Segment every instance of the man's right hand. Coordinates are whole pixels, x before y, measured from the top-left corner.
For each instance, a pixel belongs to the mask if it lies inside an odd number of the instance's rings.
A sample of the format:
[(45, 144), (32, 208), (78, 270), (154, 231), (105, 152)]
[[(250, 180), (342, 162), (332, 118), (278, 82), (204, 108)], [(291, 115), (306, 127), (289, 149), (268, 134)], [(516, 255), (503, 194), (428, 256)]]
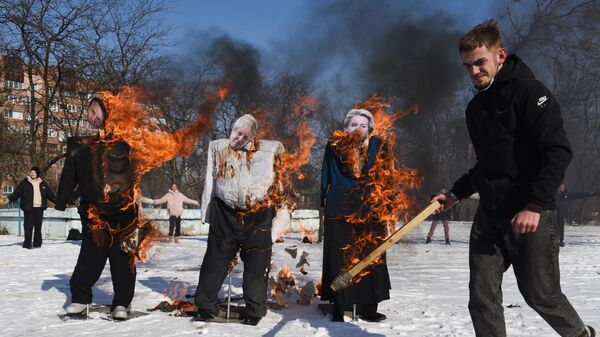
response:
[(452, 198), (446, 194), (440, 194), (436, 195), (430, 200), (431, 202), (436, 201), (440, 202), (442, 206), (435, 211), (434, 214), (436, 214), (449, 209), (453, 206), (456, 201), (456, 200)]

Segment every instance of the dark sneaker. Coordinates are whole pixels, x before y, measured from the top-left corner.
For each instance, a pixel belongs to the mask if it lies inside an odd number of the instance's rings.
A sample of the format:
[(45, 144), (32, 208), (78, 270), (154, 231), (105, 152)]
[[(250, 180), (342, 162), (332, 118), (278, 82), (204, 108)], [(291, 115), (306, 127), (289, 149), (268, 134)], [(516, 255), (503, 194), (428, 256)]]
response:
[(358, 316), (362, 319), (362, 320), (370, 322), (379, 322), (385, 320), (387, 317), (383, 314), (376, 312), (372, 313), (364, 313)]
[(335, 310), (332, 314), (331, 321), (334, 322), (344, 322), (344, 313), (342, 312), (335, 312)]
[(424, 242), (427, 244), (431, 243), (431, 238), (427, 237), (426, 241)]
[(565, 246), (564, 242), (561, 241), (559, 244), (559, 247), (564, 247)]
[(447, 244), (445, 245), (450, 245), (451, 243), (449, 239), (446, 239), (445, 243)]
[(245, 325), (256, 326), (259, 322), (261, 319), (261, 317), (257, 317), (249, 316), (245, 318), (244, 318), (241, 323)]
[(333, 306), (333, 308), (331, 320), (333, 322), (344, 322), (344, 305), (340, 302), (338, 302), (334, 301)]
[(198, 321), (204, 321), (206, 322), (214, 320), (217, 317), (208, 311), (198, 311), (198, 312), (195, 317), (195, 320)]

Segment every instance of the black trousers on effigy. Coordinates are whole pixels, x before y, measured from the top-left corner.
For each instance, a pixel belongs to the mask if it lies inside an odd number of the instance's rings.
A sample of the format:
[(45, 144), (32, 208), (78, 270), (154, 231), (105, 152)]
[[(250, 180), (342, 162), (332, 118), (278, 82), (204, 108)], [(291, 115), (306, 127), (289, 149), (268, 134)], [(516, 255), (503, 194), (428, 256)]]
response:
[[(72, 303), (92, 303), (92, 287), (98, 280), (105, 266), (108, 258), (110, 265), (110, 269), (114, 292), (112, 307), (119, 306), (127, 307), (131, 302), (134, 295), (136, 276), (135, 265), (130, 265), (131, 255), (125, 253), (120, 249), (121, 241), (120, 235), (115, 235), (111, 245), (111, 239), (106, 229), (101, 231), (102, 241), (97, 243), (93, 237), (93, 232), (88, 227), (90, 223), (87, 218), (80, 214), (84, 221), (83, 226), (81, 247), (76, 266), (70, 280), (71, 298)], [(107, 221), (111, 227), (124, 226), (135, 220), (135, 211), (131, 210), (125, 212), (120, 216)]]
[(200, 311), (207, 311), (214, 314), (218, 314), (218, 293), (227, 274), (229, 263), (240, 250), (240, 257), (244, 264), (243, 281), (243, 291), (247, 315), (255, 317), (262, 317), (266, 315), (266, 307), (268, 279), (268, 270), (270, 263), (272, 247), (271, 236), (272, 220), (275, 214), (275, 210), (271, 208), (264, 208), (252, 214), (243, 216), (237, 211), (227, 206), (224, 202), (217, 198), (213, 198), (210, 204), (210, 223), (207, 249), (204, 256), (199, 276), (199, 280), (195, 295), (195, 303)]

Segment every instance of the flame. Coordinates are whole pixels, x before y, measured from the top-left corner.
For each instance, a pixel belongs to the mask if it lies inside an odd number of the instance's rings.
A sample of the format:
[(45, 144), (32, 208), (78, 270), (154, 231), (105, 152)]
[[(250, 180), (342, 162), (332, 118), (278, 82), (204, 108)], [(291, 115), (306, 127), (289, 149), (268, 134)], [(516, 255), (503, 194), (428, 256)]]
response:
[(301, 242), (306, 243), (314, 243), (317, 238), (318, 234), (318, 230), (311, 230), (300, 223), (299, 222), (298, 227), (301, 233)]
[[(152, 247), (161, 239), (161, 235), (159, 231), (155, 228), (148, 224), (147, 232), (143, 236), (141, 241), (138, 246), (137, 251), (137, 258), (140, 262), (145, 263), (150, 260), (149, 253)], [(132, 264), (136, 263), (132, 260)]]
[(169, 298), (172, 302), (163, 301), (156, 307), (151, 310), (160, 310), (166, 312), (177, 311), (174, 316), (191, 316), (195, 314), (198, 310), (196, 305), (192, 303), (185, 301), (188, 292), (189, 284), (185, 282), (176, 282), (173, 286), (164, 290), (163, 295)]
[(175, 282), (171, 287), (167, 288), (164, 289), (163, 294), (166, 297), (173, 301), (177, 300), (181, 300), (185, 298), (188, 293), (189, 284), (186, 282)]
[(293, 291), (296, 291), (296, 279), (293, 274), (288, 265), (284, 264), (282, 268), (278, 272), (276, 277), (272, 276), (269, 280), (271, 287), (271, 295), (276, 301), (279, 306), (283, 307), (287, 306), (287, 298), (291, 295)]
[[(410, 113), (416, 113), (418, 108), (414, 107), (407, 112), (397, 111), (390, 114), (386, 112), (392, 105), (393, 99), (388, 99), (375, 95), (362, 102), (356, 103), (355, 107), (367, 109), (374, 115), (375, 127), (372, 134), (383, 141), (373, 165), (366, 175), (357, 176), (358, 181), (370, 193), (363, 203), (364, 208), (369, 212), (359, 211), (345, 219), (350, 223), (355, 225), (371, 223), (381, 227), (365, 231), (353, 238), (353, 242), (344, 247), (345, 268), (345, 272), (365, 257), (392, 233), (396, 221), (407, 218), (408, 212), (416, 206), (414, 200), (406, 191), (418, 188), (422, 180), (417, 170), (399, 164), (394, 150), (396, 138), (396, 134), (393, 126), (396, 121)], [(353, 150), (360, 147), (360, 136), (356, 134), (347, 134), (342, 131), (334, 131), (331, 143), (338, 152), (344, 154), (345, 163), (353, 167), (359, 159), (358, 151)], [(358, 282), (362, 277), (370, 272), (370, 268), (366, 268), (361, 274), (354, 278), (352, 282)], [(373, 265), (384, 262), (380, 257)]]
[[(293, 186), (295, 180), (303, 180), (305, 176), (301, 169), (304, 165), (308, 164), (312, 147), (317, 140), (309, 124), (309, 117), (310, 113), (316, 110), (319, 102), (314, 98), (306, 96), (299, 99), (294, 105), (292, 114), (286, 116), (285, 124), (290, 125), (295, 125), (296, 131), (289, 139), (280, 139), (288, 151), (279, 156), (276, 163), (276, 181), (271, 188), (269, 195), (264, 199), (254, 204), (247, 210), (241, 213), (246, 214), (254, 213), (265, 207), (287, 207), (290, 211), (294, 209), (296, 205), (293, 199), (296, 195)], [(260, 126), (257, 138), (269, 138), (274, 127), (269, 118), (269, 114), (266, 110), (258, 109), (254, 111)], [(292, 145), (297, 145), (295, 151), (289, 151)]]
[(317, 280), (315, 287), (315, 296), (319, 296), (321, 295), (322, 281), (322, 272)]
[(296, 284), (296, 280), (291, 270), (287, 264), (287, 263), (283, 265), (283, 267), (278, 271), (277, 276), (277, 278), (282, 281), (286, 284), (290, 286), (294, 286)]
[[(195, 147), (200, 135), (210, 126), (210, 117), (217, 104), (228, 94), (229, 89), (225, 88), (220, 89), (215, 95), (208, 97), (198, 112), (194, 121), (187, 127), (171, 132), (163, 132), (155, 120), (156, 116), (147, 110), (139, 103), (143, 98), (143, 93), (139, 88), (124, 87), (118, 94), (114, 95), (109, 92), (101, 92), (102, 98), (109, 116), (105, 122), (105, 132), (107, 136), (100, 140), (105, 144), (112, 144), (118, 142), (124, 142), (129, 145), (133, 179), (133, 194), (128, 187), (126, 192), (120, 193), (122, 199), (119, 203), (120, 209), (124, 212), (135, 208), (140, 197), (139, 192), (139, 185), (144, 174), (165, 162), (181, 155), (189, 155)], [(139, 237), (137, 256), (142, 262), (146, 261), (150, 249), (159, 236), (157, 230), (148, 230)], [(98, 209), (90, 208), (89, 216), (93, 224), (91, 228), (95, 237), (101, 236), (99, 231), (108, 227)], [(117, 232), (130, 233), (136, 229), (131, 226), (137, 227), (145, 223), (140, 212), (137, 219)], [(103, 188), (102, 203), (110, 202), (109, 194), (114, 188), (107, 184)], [(116, 232), (111, 229), (109, 233), (111, 237), (111, 244)], [(132, 269), (136, 258), (132, 258)]]

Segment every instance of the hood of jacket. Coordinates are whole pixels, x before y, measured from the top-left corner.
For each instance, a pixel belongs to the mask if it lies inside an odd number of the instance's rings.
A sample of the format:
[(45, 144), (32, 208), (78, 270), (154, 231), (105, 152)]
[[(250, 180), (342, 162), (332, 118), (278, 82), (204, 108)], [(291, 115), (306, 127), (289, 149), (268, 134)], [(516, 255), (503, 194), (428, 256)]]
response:
[(533, 73), (530, 69), (519, 57), (514, 54), (512, 54), (507, 57), (507, 59), (498, 73), (494, 79), (494, 84), (500, 85), (505, 82), (519, 79), (523, 78), (536, 79)]

